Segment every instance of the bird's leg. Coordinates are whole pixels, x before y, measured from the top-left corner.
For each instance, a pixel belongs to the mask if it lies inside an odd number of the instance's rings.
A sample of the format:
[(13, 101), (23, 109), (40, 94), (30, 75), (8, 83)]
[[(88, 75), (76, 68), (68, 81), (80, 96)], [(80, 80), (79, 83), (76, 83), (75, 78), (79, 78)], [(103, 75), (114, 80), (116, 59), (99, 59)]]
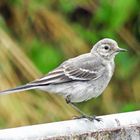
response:
[(66, 103), (70, 104), (73, 108), (81, 114), (81, 116), (75, 117), (73, 118), (76, 119), (86, 118), (89, 119), (91, 121), (95, 120), (100, 121), (102, 120), (100, 118), (96, 118), (96, 116), (95, 115), (91, 116), (86, 115), (86, 114), (79, 109), (75, 104), (71, 102), (69, 96), (67, 96), (66, 101)]
[(79, 109), (75, 104), (71, 102), (70, 97), (71, 96), (67, 96), (66, 99), (66, 103), (69, 104), (77, 111), (81, 114), (83, 115), (87, 115)]
[(91, 121), (98, 120), (96, 121), (101, 121), (101, 119), (100, 118), (96, 118), (96, 116), (95, 115), (91, 116), (86, 115), (86, 114), (79, 109), (75, 104), (70, 102), (69, 104), (76, 110), (81, 114), (81, 116), (77, 116), (73, 118), (76, 119), (86, 118), (89, 119)]

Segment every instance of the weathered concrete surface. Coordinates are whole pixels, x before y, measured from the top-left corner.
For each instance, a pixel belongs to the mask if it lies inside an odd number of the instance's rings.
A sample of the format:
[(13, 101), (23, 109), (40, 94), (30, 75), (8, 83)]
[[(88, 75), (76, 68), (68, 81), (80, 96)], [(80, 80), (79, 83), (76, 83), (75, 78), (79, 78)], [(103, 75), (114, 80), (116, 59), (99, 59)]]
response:
[(24, 140), (22, 139), (31, 140), (40, 140), (55, 139), (72, 140), (70, 139), (81, 140), (95, 139), (102, 140), (140, 140), (140, 111), (136, 111), (134, 112), (122, 113), (103, 116), (98, 116), (103, 120), (99, 122), (95, 120), (96, 121), (92, 122), (86, 119), (73, 120), (43, 124), (35, 125), (31, 126), (27, 126), (16, 128), (6, 129), (0, 130), (0, 140)]

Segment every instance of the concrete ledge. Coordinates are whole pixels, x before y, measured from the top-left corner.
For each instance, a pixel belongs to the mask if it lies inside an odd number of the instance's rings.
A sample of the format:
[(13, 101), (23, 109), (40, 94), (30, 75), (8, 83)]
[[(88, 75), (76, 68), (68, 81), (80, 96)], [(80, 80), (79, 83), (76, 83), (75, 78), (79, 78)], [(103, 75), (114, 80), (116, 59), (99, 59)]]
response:
[(86, 119), (72, 120), (64, 121), (60, 122), (56, 122), (45, 124), (43, 124), (28, 126), (13, 128), (0, 130), (0, 140), (24, 140), (22, 139), (31, 140), (37, 140), (58, 139), (92, 139), (115, 140), (121, 139), (126, 140), (130, 139), (135, 140), (139, 140), (140, 138), (140, 111), (133, 111), (135, 112), (122, 113), (118, 114), (114, 114), (102, 116), (98, 116), (103, 120), (99, 122), (95, 120), (95, 121), (92, 122)]

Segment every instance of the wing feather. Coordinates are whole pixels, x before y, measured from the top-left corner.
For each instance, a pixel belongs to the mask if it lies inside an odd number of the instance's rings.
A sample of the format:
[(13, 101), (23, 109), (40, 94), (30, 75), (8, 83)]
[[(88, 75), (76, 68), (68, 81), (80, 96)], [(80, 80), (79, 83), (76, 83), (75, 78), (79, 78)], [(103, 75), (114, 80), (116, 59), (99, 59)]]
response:
[[(59, 67), (54, 70), (50, 72), (45, 76), (42, 78), (36, 80), (30, 83), (29, 84), (29, 85), (38, 86), (42, 86), (50, 84), (55, 84), (66, 83), (72, 81), (86, 81), (98, 79), (105, 71), (105, 66), (104, 66), (97, 61), (97, 58), (96, 61), (91, 56), (87, 57), (81, 57), (80, 55), (80, 57), (72, 59), (71, 61), (71, 59), (62, 63)], [(76, 65), (77, 64), (79, 65)]]
[(102, 72), (98, 73), (95, 71), (90, 71), (85, 69), (73, 67), (72, 69), (71, 66), (64, 66), (60, 68), (61, 70), (58, 74), (57, 69), (49, 73), (44, 77), (40, 79), (34, 81), (28, 84), (33, 85), (39, 85), (37, 86), (52, 84), (57, 84), (64, 83), (72, 81), (86, 81), (99, 78), (101, 76)]

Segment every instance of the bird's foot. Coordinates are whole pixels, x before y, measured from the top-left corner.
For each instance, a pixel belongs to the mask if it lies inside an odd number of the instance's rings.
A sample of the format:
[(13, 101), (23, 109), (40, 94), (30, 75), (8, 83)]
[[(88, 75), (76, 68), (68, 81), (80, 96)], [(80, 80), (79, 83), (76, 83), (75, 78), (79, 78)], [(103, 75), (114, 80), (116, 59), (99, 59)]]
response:
[(94, 120), (98, 121), (98, 122), (102, 120), (101, 118), (97, 118), (95, 115), (91, 116), (85, 115), (81, 115), (83, 116), (75, 116), (74, 119), (79, 119), (86, 118), (91, 121), (95, 121)]

